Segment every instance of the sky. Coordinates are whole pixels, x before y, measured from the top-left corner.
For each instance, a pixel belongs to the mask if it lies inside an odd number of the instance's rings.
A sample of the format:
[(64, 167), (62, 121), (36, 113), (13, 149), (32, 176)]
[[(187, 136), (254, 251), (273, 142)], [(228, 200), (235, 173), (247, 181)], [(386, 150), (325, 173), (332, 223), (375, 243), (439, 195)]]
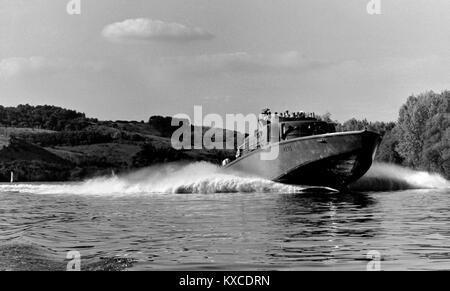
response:
[(114, 120), (147, 120), (152, 115), (193, 114), (194, 105), (202, 105), (204, 114), (257, 113), (266, 106), (275, 111), (312, 111), (322, 114), (330, 111), (333, 119), (344, 121), (353, 117), (377, 121), (393, 121), (397, 119), (399, 109), (408, 96), (431, 90), (438, 92), (450, 88), (450, 0), (381, 0), (381, 15), (369, 15), (366, 8), (368, 0), (81, 0), (81, 14), (69, 15), (65, 7), (70, 0), (0, 0), (0, 104), (4, 106), (51, 104), (84, 112), (90, 117)]

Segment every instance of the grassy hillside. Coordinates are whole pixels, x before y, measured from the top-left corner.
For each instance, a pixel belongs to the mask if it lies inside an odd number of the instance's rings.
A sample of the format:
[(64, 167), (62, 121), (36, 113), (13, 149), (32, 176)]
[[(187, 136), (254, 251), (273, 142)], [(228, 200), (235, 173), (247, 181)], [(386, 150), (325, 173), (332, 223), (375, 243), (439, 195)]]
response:
[[(86, 118), (82, 113), (51, 106), (22, 106), (6, 108), (0, 106), (0, 182), (9, 181), (10, 174), (13, 170), (20, 181), (49, 181), (78, 180), (101, 175), (109, 175), (113, 171), (117, 173), (125, 172), (159, 163), (175, 161), (197, 161), (201, 160), (216, 163), (220, 163), (223, 159), (234, 155), (234, 150), (176, 150), (172, 148), (170, 137), (178, 127), (171, 127), (171, 117), (154, 116), (150, 118), (148, 122), (124, 121), (102, 121)], [(17, 124), (25, 126), (34, 125), (34, 128), (12, 126)], [(242, 140), (242, 136), (237, 134), (236, 139)], [(204, 133), (209, 128), (203, 128)]]
[(38, 146), (21, 141), (14, 138), (11, 138), (9, 145), (0, 150), (0, 182), (9, 181), (10, 177), (10, 172), (13, 171), (16, 178), (22, 181), (61, 181), (69, 179), (72, 164), (66, 160)]
[(0, 149), (9, 145), (10, 143), (10, 137), (22, 134), (32, 135), (33, 134), (46, 133), (50, 133), (55, 131), (46, 130), (44, 129), (26, 128), (6, 127), (1, 127), (0, 125)]
[(9, 137), (3, 136), (0, 135), (0, 150), (9, 145)]

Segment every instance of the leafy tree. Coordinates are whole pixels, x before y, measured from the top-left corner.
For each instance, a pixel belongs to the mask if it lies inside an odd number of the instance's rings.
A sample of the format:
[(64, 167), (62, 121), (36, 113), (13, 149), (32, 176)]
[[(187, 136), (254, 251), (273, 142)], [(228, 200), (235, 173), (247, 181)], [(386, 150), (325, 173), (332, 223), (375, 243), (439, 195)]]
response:
[(450, 91), (445, 91), (438, 95), (431, 91), (415, 96), (410, 96), (405, 104), (400, 108), (399, 118), (397, 127), (398, 139), (396, 150), (404, 160), (404, 164), (411, 167), (440, 172), (450, 178), (449, 164), (450, 162), (449, 157), (450, 145), (449, 141), (450, 113)]
[(24, 105), (19, 105), (16, 107), (6, 107), (0, 106), (0, 126), (38, 128), (58, 131), (67, 130), (80, 130), (84, 129), (91, 124), (96, 122), (96, 120), (87, 118), (84, 113), (80, 113), (73, 110), (64, 109), (59, 107), (46, 105), (34, 106), (26, 104)]
[(403, 164), (403, 159), (396, 150), (398, 144), (397, 131), (395, 127), (394, 129), (387, 131), (384, 135), (381, 143), (378, 149), (375, 159), (377, 161), (389, 163), (399, 164)]

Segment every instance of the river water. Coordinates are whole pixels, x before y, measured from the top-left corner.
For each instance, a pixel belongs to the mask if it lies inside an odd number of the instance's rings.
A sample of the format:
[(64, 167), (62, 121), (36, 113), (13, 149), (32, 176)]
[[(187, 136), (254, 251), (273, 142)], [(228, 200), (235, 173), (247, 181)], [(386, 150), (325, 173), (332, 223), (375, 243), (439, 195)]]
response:
[(81, 270), (354, 270), (364, 270), (378, 266), (383, 270), (450, 270), (450, 183), (439, 176), (387, 165), (374, 165), (366, 177), (348, 193), (329, 193), (305, 191), (303, 187), (292, 187), (255, 178), (224, 174), (213, 165), (199, 163), (185, 166), (171, 165), (150, 168), (124, 177), (106, 177), (80, 183), (0, 184), (0, 270), (65, 270), (68, 263), (67, 251), (79, 251)]

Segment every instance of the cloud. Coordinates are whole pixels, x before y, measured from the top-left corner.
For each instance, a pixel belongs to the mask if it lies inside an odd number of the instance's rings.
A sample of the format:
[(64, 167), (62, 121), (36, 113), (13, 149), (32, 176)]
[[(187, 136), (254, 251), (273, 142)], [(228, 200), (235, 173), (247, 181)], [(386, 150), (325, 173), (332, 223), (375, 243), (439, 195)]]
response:
[(0, 80), (3, 80), (27, 75), (40, 74), (52, 74), (80, 70), (99, 71), (103, 68), (99, 63), (78, 62), (73, 60), (62, 58), (50, 58), (39, 56), (33, 56), (31, 57), (13, 57), (0, 60)]
[(160, 66), (167, 69), (177, 70), (183, 73), (201, 74), (222, 73), (280, 73), (287, 72), (298, 73), (316, 69), (327, 65), (327, 62), (314, 60), (307, 58), (297, 51), (282, 52), (284, 53), (267, 54), (240, 52), (232, 53), (207, 55), (174, 57), (164, 58), (161, 62)]
[(200, 40), (208, 40), (214, 37), (211, 33), (201, 28), (195, 27), (189, 27), (185, 25), (177, 23), (170, 23), (157, 20), (142, 18), (136, 19), (128, 19), (124, 21), (111, 24), (108, 25), (103, 29), (102, 34), (105, 38), (112, 41), (116, 41), (129, 39), (134, 40), (147, 40), (170, 41), (178, 41), (182, 42)]

